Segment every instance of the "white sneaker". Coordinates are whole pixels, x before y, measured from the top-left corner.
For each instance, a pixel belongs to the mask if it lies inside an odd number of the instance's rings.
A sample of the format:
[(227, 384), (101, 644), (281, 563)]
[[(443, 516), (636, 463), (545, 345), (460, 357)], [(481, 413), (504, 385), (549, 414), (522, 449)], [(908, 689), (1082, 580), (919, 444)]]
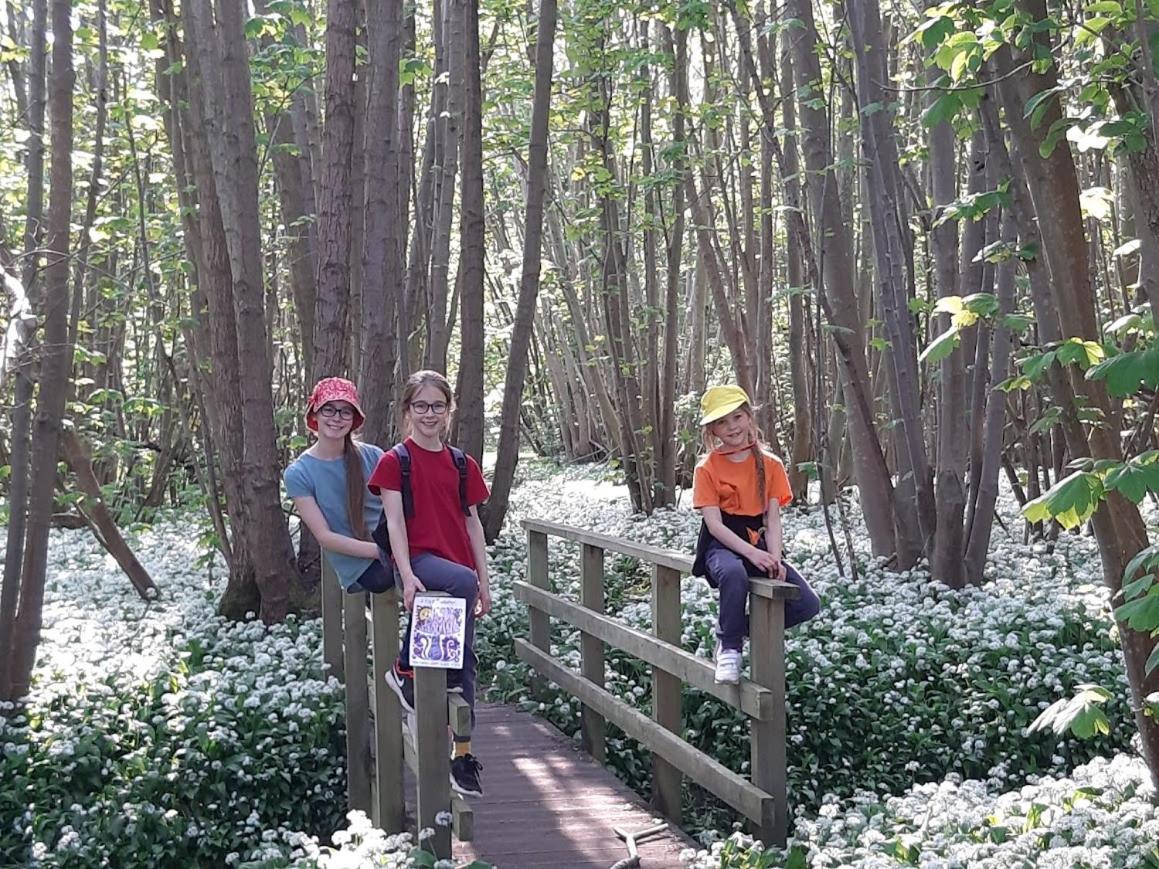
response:
[(714, 653), (715, 663), (715, 682), (722, 684), (739, 684), (742, 654), (739, 650), (724, 649), (718, 639)]

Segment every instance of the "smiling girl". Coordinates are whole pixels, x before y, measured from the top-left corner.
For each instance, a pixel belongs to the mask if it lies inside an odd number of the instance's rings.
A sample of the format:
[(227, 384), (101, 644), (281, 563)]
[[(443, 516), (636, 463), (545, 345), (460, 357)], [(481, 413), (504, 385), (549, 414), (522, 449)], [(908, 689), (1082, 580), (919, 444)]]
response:
[(765, 575), (799, 587), (800, 597), (786, 602), (785, 627), (791, 627), (813, 617), (819, 610), (819, 599), (801, 575), (783, 560), (780, 508), (792, 501), (792, 493), (783, 464), (763, 445), (747, 392), (736, 385), (710, 387), (701, 399), (702, 425), (706, 453), (699, 461), (694, 472), (693, 507), (701, 511), (702, 523), (692, 574), (704, 577), (720, 594), (715, 663), (715, 680), (719, 683), (738, 683), (744, 637), (747, 633), (748, 577)]
[(323, 556), (334, 570), (344, 590), (350, 593), (365, 591), (379, 593), (390, 587), (378, 550), (369, 533), (382, 510), (381, 498), (366, 491), (366, 482), (382, 455), (380, 447), (355, 441), (352, 436), (363, 424), (364, 418), (355, 384), (343, 378), (333, 377), (320, 380), (310, 396), (305, 413), (306, 426), (317, 435), (315, 442), (285, 470), (284, 479), (287, 494), (293, 501), (299, 515), (321, 547)]
[[(476, 507), (490, 495), (475, 458), (457, 453), (465, 463), (465, 491), (460, 492), (460, 473), (455, 454), (445, 442), (454, 410), (453, 392), (446, 378), (436, 371), (418, 371), (408, 379), (401, 398), (402, 430), (407, 436), (401, 446), (409, 461), (412, 508), (404, 511), (402, 466), (399, 446), (384, 453), (368, 482), (371, 492), (381, 493), (391, 552), (402, 586), (406, 608), (412, 610), (416, 592), (440, 591), (466, 600), (466, 627), (462, 670), (448, 671), (448, 691), (462, 693), (474, 716), (476, 658), (473, 649), (475, 617), (486, 614), (491, 606), (484, 533)], [(480, 764), (471, 753), (470, 741), (456, 738), (451, 767), (451, 785), (462, 794), (481, 797)], [(397, 661), (385, 678), (407, 712), (414, 712), (414, 681), (409, 659), (410, 622)]]

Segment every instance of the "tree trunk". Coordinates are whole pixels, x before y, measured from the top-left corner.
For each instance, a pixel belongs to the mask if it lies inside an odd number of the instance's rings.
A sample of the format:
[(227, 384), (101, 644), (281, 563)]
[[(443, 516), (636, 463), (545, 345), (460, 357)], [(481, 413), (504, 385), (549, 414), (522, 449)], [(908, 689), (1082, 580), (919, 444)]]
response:
[(18, 608), (8, 646), (0, 647), (0, 661), (6, 662), (6, 675), (0, 678), (0, 700), (9, 701), (24, 697), (28, 692), (41, 632), (50, 522), (52, 514), (61, 426), (68, 393), (73, 351), (68, 342), (71, 210), (73, 187), (73, 80), (71, 0), (52, 0), (51, 13), (53, 41), (50, 97), (51, 107), (51, 172), (44, 280), (44, 338), (41, 351), (39, 386), (32, 455), (31, 480), (37, 481), (30, 494)]
[(484, 526), (488, 541), (495, 541), (502, 527), (519, 454), (518, 412), (521, 405), (527, 366), (527, 353), (531, 338), (539, 288), (542, 253), (542, 235), (547, 172), (548, 131), (557, 9), (556, 0), (541, 0), (535, 40), (535, 76), (529, 148), (522, 272), (507, 364), (496, 462)]
[(317, 218), (318, 247), (313, 380), (346, 374), (349, 354), (348, 315), (350, 289), (351, 221), (351, 170), (354, 140), (355, 89), (354, 81), (356, 0), (328, 0), (326, 22), (326, 61), (325, 118), (322, 136), (322, 163)]
[(460, 234), (460, 267), (462, 282), (460, 297), (460, 356), (456, 392), (458, 408), (455, 419), (456, 443), (482, 465), (484, 432), (484, 384), (483, 377), (485, 337), (484, 310), (485, 223), (482, 133), (482, 89), (479, 40), (479, 0), (450, 0), (465, 30), (464, 73), (465, 93), (463, 119)]

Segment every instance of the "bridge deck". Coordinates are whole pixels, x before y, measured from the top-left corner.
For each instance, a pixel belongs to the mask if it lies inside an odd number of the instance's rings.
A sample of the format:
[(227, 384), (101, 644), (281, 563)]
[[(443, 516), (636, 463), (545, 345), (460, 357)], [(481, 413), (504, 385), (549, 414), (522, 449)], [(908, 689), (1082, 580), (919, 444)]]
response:
[[(588, 869), (606, 869), (627, 855), (625, 844), (614, 835), (613, 826), (632, 831), (652, 826), (654, 815), (629, 787), (579, 749), (573, 742), (545, 721), (509, 706), (479, 703), (472, 749), (484, 766), (482, 777), (486, 797), (470, 801), (474, 814), (474, 841), (452, 843), (457, 863), (478, 858), (504, 869)], [(677, 869), (680, 851), (694, 845), (682, 832), (669, 830), (639, 845), (643, 869)]]

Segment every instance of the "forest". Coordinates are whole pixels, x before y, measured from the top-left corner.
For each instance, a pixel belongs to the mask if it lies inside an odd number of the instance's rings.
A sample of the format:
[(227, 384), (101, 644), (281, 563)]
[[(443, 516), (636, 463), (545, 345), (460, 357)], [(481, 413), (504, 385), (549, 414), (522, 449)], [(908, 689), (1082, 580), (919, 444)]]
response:
[[(503, 588), (525, 556), (519, 518), (553, 518), (691, 552), (698, 522), (687, 491), (701, 451), (700, 396), (708, 386), (734, 382), (752, 396), (763, 437), (790, 474), (785, 547), (817, 577), (823, 615), (788, 640), (790, 704), (790, 788), (798, 808), (792, 847), (764, 852), (704, 795), (688, 794), (705, 848), (688, 865), (970, 865), (1159, 865), (1159, 140), (1159, 4), (1142, 0), (951, 0), (911, 4), (879, 0), (527, 0), (147, 0), (7, 0), (0, 11), (0, 322), (0, 517), (6, 534), (0, 609), (0, 861), (41, 865), (184, 865), (193, 853), (243, 865), (326, 865), (324, 851), (379, 841), (364, 829), (330, 840), (345, 821), (324, 794), (342, 793), (341, 696), (317, 671), (320, 551), (283, 491), (282, 471), (311, 441), (302, 410), (316, 380), (341, 375), (359, 384), (366, 441), (387, 448), (400, 437), (400, 386), (422, 368), (446, 372), (456, 393), (451, 440), (483, 465), (491, 496), (480, 510), (496, 587), (480, 667), (495, 698), (527, 704), (510, 644), (527, 619)], [(308, 806), (259, 789), (200, 814), (152, 784), (179, 731), (133, 723), (133, 749), (106, 744), (127, 720), (146, 722), (171, 696), (212, 697), (204, 670), (227, 671), (267, 643), (288, 653), (287, 673), (310, 674), (316, 714), (295, 736), (269, 735), (274, 768), (320, 783)], [(90, 751), (93, 781), (74, 770), (77, 810), (48, 809), (64, 731), (74, 767)], [(685, 586), (686, 649), (711, 653), (711, 592)], [(860, 710), (825, 708), (867, 655), (883, 676)], [(135, 662), (108, 673), (65, 647), (96, 634)], [(625, 565), (615, 570), (627, 622), (647, 583)], [(121, 844), (120, 805), (163, 807)], [(543, 713), (566, 733), (577, 729), (578, 703), (562, 699)], [(637, 784), (640, 752), (627, 742), (616, 773)], [(965, 778), (986, 789), (956, 803), (945, 789)], [(1002, 803), (1022, 786), (1041, 788), (1028, 809)], [(869, 793), (887, 828), (868, 840)], [(67, 614), (92, 611), (98, 629), (80, 631)], [(711, 723), (685, 718), (690, 732), (710, 745)], [(188, 719), (213, 729), (216, 700)], [(264, 737), (250, 735), (232, 756), (250, 757)], [(743, 751), (725, 740), (721, 761), (743, 763)]]

